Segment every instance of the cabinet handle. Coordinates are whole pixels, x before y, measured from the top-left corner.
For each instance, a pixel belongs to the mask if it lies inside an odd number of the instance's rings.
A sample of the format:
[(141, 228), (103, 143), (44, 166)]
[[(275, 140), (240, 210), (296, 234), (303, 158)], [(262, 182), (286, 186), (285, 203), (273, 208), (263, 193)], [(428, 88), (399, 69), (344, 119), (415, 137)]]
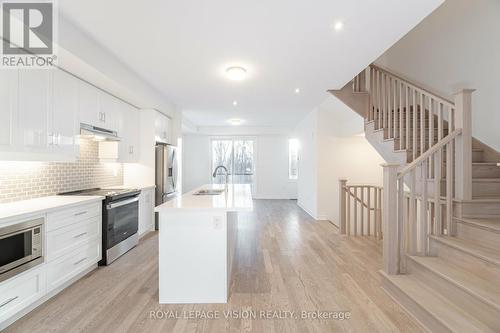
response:
[(48, 138), (49, 136), (49, 145), (54, 145), (55, 137), (54, 133), (49, 133)]
[(134, 152), (134, 147), (133, 146), (129, 146), (129, 154), (133, 154)]
[(103, 112), (103, 121), (106, 122), (106, 112)]
[(56, 143), (57, 141), (56, 145), (59, 146), (61, 141), (61, 134), (58, 133), (56, 136), (57, 138), (57, 140)]
[(81, 212), (75, 213), (74, 216), (77, 216), (82, 215), (87, 213), (87, 211), (83, 211)]
[(4, 307), (5, 306), (18, 298), (18, 296), (14, 296), (16, 297), (13, 297), (6, 301), (1, 304), (0, 303), (0, 308)]
[(73, 265), (77, 265), (81, 263), (86, 260), (87, 260), (87, 257), (86, 257), (84, 258), (83, 258), (79, 260), (78, 261), (73, 263)]
[(80, 234), (74, 236), (73, 238), (77, 238), (81, 237), (88, 234), (86, 233), (88, 232), (84, 232)]

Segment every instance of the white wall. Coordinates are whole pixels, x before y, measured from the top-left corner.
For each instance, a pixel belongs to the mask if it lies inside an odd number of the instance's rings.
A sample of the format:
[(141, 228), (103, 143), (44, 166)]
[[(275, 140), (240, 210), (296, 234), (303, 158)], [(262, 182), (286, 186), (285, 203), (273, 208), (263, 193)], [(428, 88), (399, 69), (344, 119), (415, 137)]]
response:
[(317, 185), (318, 180), (317, 167), (317, 148), (317, 139), (316, 141), (318, 121), (317, 119), (318, 111), (314, 110), (307, 115), (297, 126), (295, 132), (295, 136), (299, 141), (300, 145), (299, 152), (299, 160), (297, 188), (297, 193), (298, 205), (312, 216), (316, 218), (318, 211), (318, 207), (317, 198), (318, 194)]
[(463, 88), (473, 88), (478, 90), (473, 94), (473, 135), (480, 140), (500, 151), (500, 133), (496, 124), (500, 124), (500, 112), (498, 112), (498, 97), (500, 70), (500, 0), (448, 0), (378, 59), (377, 63), (401, 74), (451, 99), (453, 93)]
[[(254, 198), (259, 199), (289, 199), (296, 198), (296, 181), (288, 181), (288, 136), (282, 135), (261, 135), (252, 137), (255, 141), (255, 170), (256, 180)], [(204, 184), (211, 183), (211, 167), (210, 142), (213, 137), (208, 135), (190, 134), (184, 134), (183, 139), (183, 192), (190, 191)]]
[(315, 110), (310, 113), (298, 126), (296, 132), (301, 142), (298, 189), (299, 205), (316, 219), (329, 220), (338, 225), (339, 212), (338, 201), (338, 179), (343, 178), (347, 179), (350, 183), (382, 185), (382, 168), (380, 164), (384, 163), (383, 159), (361, 134), (363, 133), (363, 119), (333, 96), (330, 97)]

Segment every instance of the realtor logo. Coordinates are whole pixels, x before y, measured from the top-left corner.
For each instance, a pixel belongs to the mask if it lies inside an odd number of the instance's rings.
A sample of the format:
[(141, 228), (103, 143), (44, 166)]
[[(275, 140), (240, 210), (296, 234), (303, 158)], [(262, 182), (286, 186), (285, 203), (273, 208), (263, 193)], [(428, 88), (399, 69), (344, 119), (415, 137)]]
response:
[(18, 68), (21, 67), (44, 67), (53, 66), (56, 59), (54, 51), (55, 22), (54, 3), (50, 1), (34, 1), (30, 2), (10, 1), (2, 1), (2, 16), (1, 33), (3, 42), (2, 45), (2, 67)]

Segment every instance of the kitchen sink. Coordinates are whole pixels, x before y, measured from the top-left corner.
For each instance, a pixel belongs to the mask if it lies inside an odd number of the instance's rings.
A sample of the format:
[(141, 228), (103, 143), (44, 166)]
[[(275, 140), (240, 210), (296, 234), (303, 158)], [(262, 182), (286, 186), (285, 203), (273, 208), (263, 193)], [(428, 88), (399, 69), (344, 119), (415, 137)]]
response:
[(226, 191), (224, 190), (226, 189), (203, 189), (198, 191), (194, 193), (192, 194), (194, 195), (219, 195)]

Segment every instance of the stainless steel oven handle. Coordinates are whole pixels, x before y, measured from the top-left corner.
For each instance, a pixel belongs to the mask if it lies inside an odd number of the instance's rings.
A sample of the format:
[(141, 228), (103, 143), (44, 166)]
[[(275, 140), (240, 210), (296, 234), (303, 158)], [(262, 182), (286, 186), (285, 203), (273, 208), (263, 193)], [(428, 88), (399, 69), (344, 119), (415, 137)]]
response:
[(14, 296), (16, 297), (13, 297), (6, 301), (1, 304), (0, 303), (0, 308), (4, 307), (5, 306), (18, 298), (18, 296)]
[(105, 207), (108, 209), (112, 209), (126, 205), (133, 203), (138, 201), (139, 199), (140, 198), (136, 197), (131, 199), (121, 201), (114, 203), (109, 204)]

